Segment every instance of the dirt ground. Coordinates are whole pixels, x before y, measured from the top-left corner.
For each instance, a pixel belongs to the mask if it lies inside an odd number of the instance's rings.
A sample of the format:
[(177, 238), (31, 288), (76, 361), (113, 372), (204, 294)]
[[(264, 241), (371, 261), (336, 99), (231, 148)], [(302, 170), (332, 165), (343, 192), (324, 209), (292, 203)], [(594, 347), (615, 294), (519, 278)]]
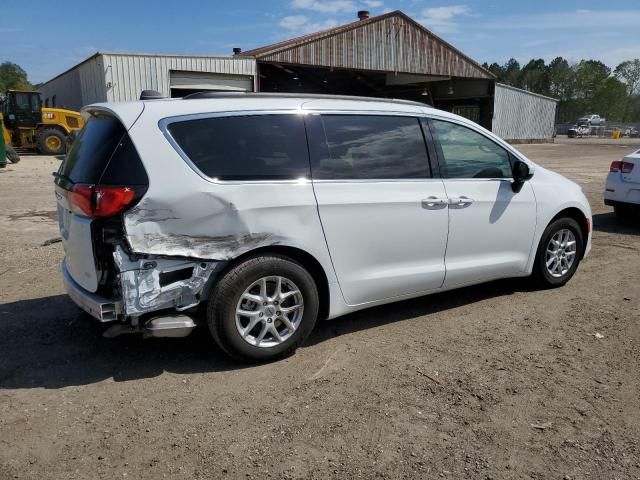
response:
[(319, 325), (307, 345), (290, 358), (272, 364), (246, 367), (229, 362), (214, 346), (204, 329), (184, 339), (101, 338), (102, 327), (80, 312), (63, 293), (59, 269), (61, 243), (46, 243), (58, 237), (51, 172), (60, 164), (56, 157), (27, 157), (0, 173), (0, 479), (176, 478), (180, 479), (253, 478), (310, 478), (640, 479), (640, 225), (619, 225), (601, 199), (609, 163), (640, 146), (640, 142), (560, 139), (554, 144), (518, 146), (530, 158), (579, 182), (588, 194), (594, 211), (593, 251), (566, 288), (537, 292), (524, 281), (502, 281), (372, 309)]

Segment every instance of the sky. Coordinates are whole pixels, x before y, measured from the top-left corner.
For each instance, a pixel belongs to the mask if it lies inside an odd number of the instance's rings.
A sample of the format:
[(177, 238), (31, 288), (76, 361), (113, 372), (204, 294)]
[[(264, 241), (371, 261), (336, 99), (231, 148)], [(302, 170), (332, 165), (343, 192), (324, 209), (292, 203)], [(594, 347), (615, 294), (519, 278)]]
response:
[(479, 0), (208, 0), (157, 1), (152, 2), (113, 0), (107, 2), (94, 0), (55, 2), (48, 0), (31, 0), (23, 3), (0, 0), (2, 15), (0, 19), (0, 62), (9, 61), (19, 64), (27, 71), (31, 83), (43, 82), (68, 69), (97, 51), (108, 51), (210, 55), (231, 55), (233, 46), (247, 50), (315, 31), (354, 21), (358, 10), (368, 10), (374, 15), (400, 9), (478, 62), (503, 63), (512, 57), (524, 64), (532, 58), (552, 59), (560, 55), (572, 61), (591, 58), (600, 60), (613, 68), (622, 61), (640, 57), (640, 0), (537, 0), (533, 1)]

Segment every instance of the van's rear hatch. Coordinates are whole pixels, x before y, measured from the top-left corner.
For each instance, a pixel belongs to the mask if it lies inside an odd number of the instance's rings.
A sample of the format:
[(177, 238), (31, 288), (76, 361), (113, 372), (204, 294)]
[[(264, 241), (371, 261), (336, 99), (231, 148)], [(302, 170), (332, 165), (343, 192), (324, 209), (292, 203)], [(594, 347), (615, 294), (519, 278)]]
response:
[(96, 292), (109, 287), (109, 279), (114, 275), (112, 253), (118, 237), (122, 237), (122, 212), (136, 204), (148, 187), (148, 178), (138, 154), (122, 122), (112, 114), (101, 110), (88, 111), (88, 121), (73, 144), (69, 153), (55, 174), (56, 194), (58, 205), (59, 226), (64, 247), (66, 268), (76, 283), (89, 292)]

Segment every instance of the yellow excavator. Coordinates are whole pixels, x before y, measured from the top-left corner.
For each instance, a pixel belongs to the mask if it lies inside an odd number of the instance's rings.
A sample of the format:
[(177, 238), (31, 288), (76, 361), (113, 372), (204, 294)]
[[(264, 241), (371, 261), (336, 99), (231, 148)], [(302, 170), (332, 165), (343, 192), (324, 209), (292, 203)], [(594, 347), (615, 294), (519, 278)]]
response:
[(1, 101), (0, 108), (0, 122), (5, 143), (12, 150), (19, 153), (35, 150), (45, 155), (60, 155), (65, 153), (67, 145), (67, 137), (73, 132), (82, 128), (84, 123), (79, 112), (58, 108), (42, 107), (41, 92), (33, 91), (8, 90)]

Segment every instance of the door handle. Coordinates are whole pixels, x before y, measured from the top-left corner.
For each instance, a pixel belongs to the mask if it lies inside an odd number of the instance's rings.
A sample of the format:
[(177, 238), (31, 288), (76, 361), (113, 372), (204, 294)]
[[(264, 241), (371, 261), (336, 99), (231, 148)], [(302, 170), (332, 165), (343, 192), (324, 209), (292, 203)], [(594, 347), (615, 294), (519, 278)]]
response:
[(449, 205), (453, 208), (465, 208), (470, 206), (474, 201), (473, 199), (465, 196), (461, 196), (459, 197), (455, 197), (450, 199), (449, 201)]
[(445, 198), (433, 196), (431, 196), (422, 200), (421, 205), (422, 203), (422, 208), (432, 210), (436, 210), (444, 208), (448, 205), (449, 201)]

